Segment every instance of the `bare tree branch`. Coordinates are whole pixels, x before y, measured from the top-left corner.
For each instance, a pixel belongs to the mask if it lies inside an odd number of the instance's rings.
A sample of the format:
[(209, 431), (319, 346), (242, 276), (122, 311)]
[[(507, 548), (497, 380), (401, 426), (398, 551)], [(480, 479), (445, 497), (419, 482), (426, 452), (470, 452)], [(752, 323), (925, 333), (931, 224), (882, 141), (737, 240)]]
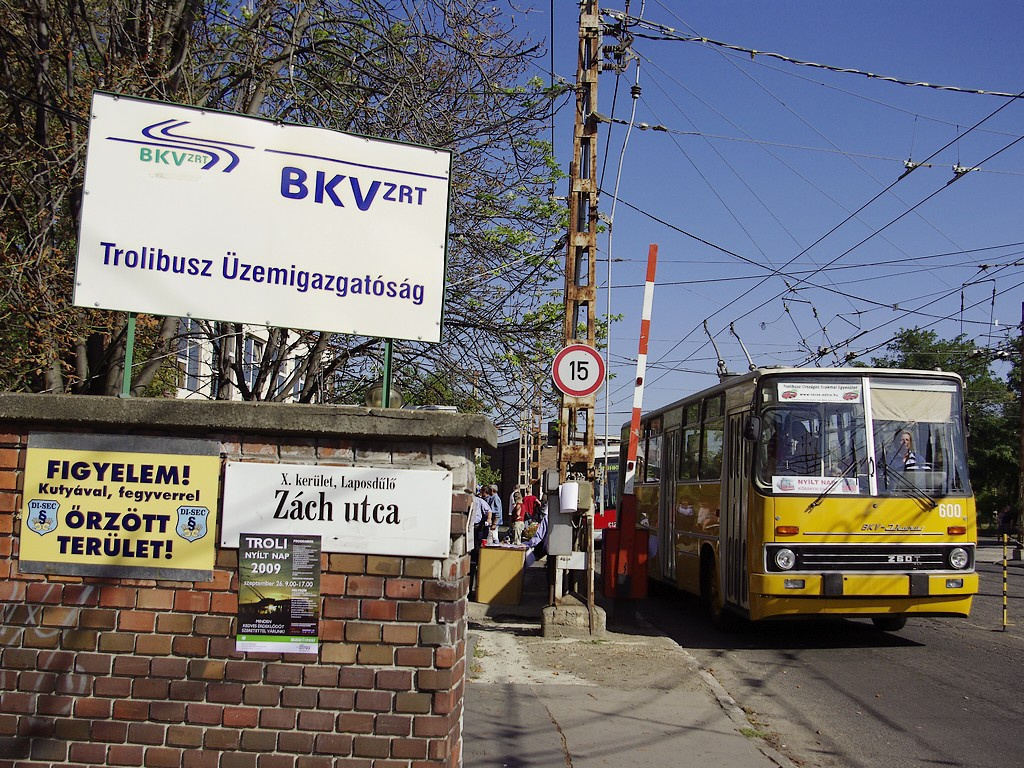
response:
[[(415, 398), (433, 398), (507, 419), (522, 408), (521, 382), (531, 379), (561, 330), (557, 315), (549, 310), (561, 265), (549, 245), (564, 228), (564, 211), (548, 197), (559, 173), (550, 162), (551, 147), (533, 137), (544, 134), (552, 103), (563, 96), (528, 78), (530, 65), (544, 53), (535, 42), (517, 37), (509, 20), (482, 0), (315, 0), (303, 3), (267, 0), (248, 6), (223, 0), (114, 0), (100, 5), (83, 0), (0, 0), (0, 161), (8, 171), (0, 179), (0, 334), (11, 354), (0, 365), (0, 384), (9, 389), (114, 394), (124, 362), (123, 315), (70, 306), (77, 239), (77, 198), (81, 191), (88, 110), (94, 88), (450, 149), (454, 154), (443, 340), (440, 344), (395, 343), (397, 383)], [(355, 403), (381, 368), (380, 340), (319, 332), (267, 329), (261, 360), (245, 361), (246, 329), (230, 322), (192, 325), (213, 351), (212, 396)], [(173, 392), (178, 378), (179, 321), (174, 318), (139, 318), (131, 393)]]

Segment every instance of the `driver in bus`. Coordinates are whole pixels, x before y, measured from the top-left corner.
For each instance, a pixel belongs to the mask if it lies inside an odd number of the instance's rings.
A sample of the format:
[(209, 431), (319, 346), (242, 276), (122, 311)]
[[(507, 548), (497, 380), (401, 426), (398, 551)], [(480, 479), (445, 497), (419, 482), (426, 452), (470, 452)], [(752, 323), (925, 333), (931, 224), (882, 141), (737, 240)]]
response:
[(894, 454), (889, 465), (905, 471), (919, 469), (930, 469), (930, 466), (924, 462), (914, 449), (913, 441), (913, 437), (910, 431), (904, 430), (898, 432), (898, 443)]
[(916, 454), (913, 448), (913, 438), (910, 432), (905, 431), (900, 434), (900, 447), (898, 453), (898, 460), (902, 462), (902, 465), (905, 470), (916, 469), (918, 464)]

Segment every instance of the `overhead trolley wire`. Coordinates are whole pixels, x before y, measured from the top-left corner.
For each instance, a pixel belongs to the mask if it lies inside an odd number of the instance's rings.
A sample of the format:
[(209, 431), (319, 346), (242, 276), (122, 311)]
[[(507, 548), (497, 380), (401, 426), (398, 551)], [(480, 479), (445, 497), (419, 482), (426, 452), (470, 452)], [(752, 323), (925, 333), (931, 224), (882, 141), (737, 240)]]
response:
[[(811, 244), (795, 255), (779, 268), (772, 267), (758, 285), (762, 285), (772, 276), (782, 275), (781, 271), (790, 265), (798, 258), (848, 222), (913, 172), (914, 168), (908, 168), (904, 173), (861, 205), (858, 209), (840, 221)], [(809, 277), (826, 268), (830, 267), (837, 261), (885, 230), (946, 189), (954, 182), (960, 179), (965, 174), (958, 174), (945, 184), (828, 262), (822, 267), (812, 272)], [(993, 117), (1014, 101), (1008, 100), (957, 137), (941, 147), (926, 158), (925, 163)], [(716, 245), (704, 239), (681, 230), (652, 216), (656, 220), (686, 235), (748, 263), (752, 260)], [(792, 287), (787, 285), (787, 290), (779, 293), (739, 316), (746, 317), (791, 291)], [(974, 165), (980, 166), (1023, 140), (1022, 135)], [(691, 330), (659, 358), (658, 363), (700, 328), (696, 327)], [(805, 284), (813, 286), (805, 276), (798, 280), (796, 287)], [(725, 307), (714, 312), (710, 317), (720, 314)], [(1024, 91), (1017, 95), (1024, 98)]]
[[(916, 163), (912, 166), (908, 166), (906, 172), (902, 175), (894, 182), (887, 187), (877, 196), (873, 198), (867, 203), (848, 217), (842, 223), (841, 221), (840, 226), (850, 220), (853, 216), (855, 216), (869, 204), (875, 200), (879, 196), (884, 193), (890, 189), (916, 167), (921, 167)], [(872, 237), (874, 237), (885, 229), (900, 218), (918, 207), (936, 194), (937, 192), (913, 206), (907, 211), (899, 217), (898, 217), (884, 227), (877, 230), (870, 235), (855, 246), (854, 248), (858, 247)], [(978, 123), (974, 126), (968, 131), (977, 129), (980, 125), (993, 116), (1010, 103), (1012, 102), (1007, 100), (1007, 102), (994, 111), (993, 113)], [(1020, 140), (1020, 138), (1018, 138), (998, 152), (994, 153), (987, 158), (981, 163), (975, 164), (980, 167), (982, 164), (996, 155), (1012, 146)], [(810, 276), (813, 276), (818, 271), (825, 271), (826, 268), (832, 265), (840, 258), (847, 253), (854, 249), (850, 249), (835, 259), (826, 264), (824, 268), (815, 271), (810, 273)], [(950, 182), (947, 182), (946, 186), (947, 186), (954, 181), (960, 178), (967, 169), (958, 170), (958, 166), (954, 168), (955, 175), (956, 174)], [(783, 57), (775, 54), (775, 58), (779, 58), (793, 63), (798, 63), (809, 64), (806, 62), (801, 62), (790, 57)], [(706, 38), (698, 36), (692, 36), (686, 39), (693, 40), (699, 40), (705, 42), (709, 42), (714, 43), (717, 41), (710, 41)], [(943, 151), (947, 147), (943, 147), (938, 150), (930, 156), (927, 160), (923, 161), (920, 165), (926, 165), (928, 160), (929, 160), (936, 156), (939, 152)], [(1024, 95), (1024, 91), (1020, 94), (1003, 94), (1012, 97), (1011, 101)], [(818, 239), (812, 246), (819, 242), (826, 236), (835, 230), (839, 225), (837, 227), (832, 229), (821, 238)], [(808, 283), (808, 278), (804, 276), (797, 284), (798, 287), (801, 283), (805, 284)], [(647, 26), (648, 28), (656, 26), (648, 22), (646, 25), (640, 23), (640, 27)], [(739, 49), (735, 45), (731, 48), (734, 50), (745, 50), (746, 52), (750, 52), (750, 49)], [(793, 262), (794, 259), (789, 260), (783, 267), (784, 268)], [(637, 31), (637, 36), (641, 37), (645, 37), (642, 32)], [(796, 256), (798, 257), (807, 251), (809, 248), (803, 251)], [(955, 139), (957, 142), (962, 136), (967, 134), (962, 134)], [(942, 87), (943, 90), (953, 90), (950, 88)], [(841, 68), (830, 68), (839, 71)], [(845, 293), (840, 291), (841, 294), (846, 295)], [(842, 70), (848, 72), (851, 70)], [(773, 272), (776, 271), (773, 267)], [(877, 78), (880, 79), (886, 79), (884, 78)], [(959, 88), (954, 90), (960, 90)], [(820, 288), (822, 286), (816, 286)], [(946, 146), (949, 147), (948, 143)], [(820, 320), (819, 323), (820, 326)]]
[[(841, 209), (846, 210), (844, 205), (825, 190), (820, 187), (796, 168), (782, 158), (770, 149), (766, 149), (767, 152), (778, 162), (799, 178), (817, 191)], [(780, 227), (790, 238), (796, 246), (800, 247), (800, 242), (786, 226), (778, 218), (765, 202), (744, 182), (744, 184), (755, 198), (776, 222)], [(795, 115), (799, 120), (816, 134), (827, 141), (829, 140), (825, 137), (805, 119), (801, 116), (796, 114), (794, 110), (777, 97), (776, 95), (766, 88), (754, 78), (750, 78), (757, 86), (766, 92), (774, 99), (784, 106), (790, 113)], [(736, 125), (733, 121), (716, 109), (701, 99), (702, 103), (740, 131), (744, 133), (743, 129)], [(678, 82), (672, 75), (661, 70), (674, 83), (679, 87), (684, 89), (691, 93), (683, 84)], [(682, 114), (682, 108), (676, 103), (672, 96), (663, 90), (669, 101), (677, 107)], [(885, 238), (893, 247), (907, 255), (899, 246)], [(741, 227), (745, 235), (753, 241), (752, 235), (745, 228)], [(850, 158), (848, 158), (863, 171), (864, 169), (857, 163)], [(874, 178), (871, 174), (867, 174), (871, 179), (877, 183), (878, 179)], [(720, 158), (722, 157), (712, 145), (708, 145), (718, 154)], [(842, 154), (838, 147), (833, 145), (834, 149)], [(675, 142), (677, 147), (681, 148), (677, 142)], [(764, 260), (768, 261), (767, 256)], [(736, 173), (734, 168), (732, 172)], [(811, 259), (812, 263), (815, 260)], [(748, 78), (750, 76), (745, 74)], [(728, 163), (722, 158), (724, 162)], [(759, 246), (758, 250), (761, 250)]]
[[(771, 90), (750, 74), (730, 61), (730, 65), (734, 67), (738, 72), (771, 98), (784, 110), (795, 117), (804, 126), (836, 150), (841, 152), (840, 148), (836, 145), (814, 125), (802, 115), (797, 112), (786, 100), (780, 98)], [(773, 152), (766, 150), (787, 168), (835, 204), (841, 209), (845, 210), (845, 206)], [(855, 158), (842, 153), (854, 166), (875, 183), (882, 183), (882, 180), (877, 177)], [(922, 221), (944, 239), (948, 241), (955, 247), (960, 247), (950, 237), (929, 221), (922, 216)], [(892, 247), (907, 255), (906, 251), (884, 235), (884, 240)], [(895, 199), (902, 205), (908, 204), (898, 196), (894, 194)], [(904, 167), (911, 170), (918, 165), (911, 166), (904, 162)], [(958, 162), (954, 170), (960, 166)], [(859, 210), (855, 215), (859, 217)]]
[[(915, 168), (908, 168), (902, 175), (881, 190), (805, 248), (787, 261), (781, 268), (784, 269), (809, 250), (847, 223), (912, 173)], [(946, 189), (954, 182), (961, 178), (963, 174), (959, 174), (924, 198), (826, 263), (822, 269), (832, 266), (837, 261), (885, 230)], [(941, 147), (926, 158), (926, 162), (930, 160), (979, 126), (993, 117), (1013, 102), (1007, 101), (962, 134)], [(990, 155), (984, 160), (975, 165), (979, 166), (1023, 140), (1023, 135)], [(781, 293), (741, 316), (745, 317), (785, 294)], [(807, 278), (800, 278), (796, 286), (807, 282)], [(1024, 91), (1019, 95), (1024, 96)]]
[[(887, 186), (856, 210), (819, 238), (812, 244), (795, 255), (780, 268), (772, 267), (766, 277), (762, 279), (762, 283), (773, 275), (781, 275), (783, 270), (798, 258), (849, 221), (891, 189), (896, 184), (917, 167), (926, 166), (928, 161), (953, 143), (953, 142), (939, 149), (919, 165), (915, 163), (912, 167), (908, 167), (906, 171), (893, 182)], [(903, 84), (935, 88), (941, 90), (965, 91), (966, 89), (949, 86), (937, 86), (933, 84), (911, 82), (857, 71), (846, 68), (822, 66), (820, 68), (838, 72), (859, 74), (881, 80), (886, 80)], [(924, 199), (909, 208), (903, 213), (859, 242), (854, 248), (859, 247), (914, 210), (918, 208), (963, 175), (959, 172), (951, 181)], [(736, 52), (746, 52), (753, 57), (762, 52), (742, 48), (738, 46), (730, 46), (702, 37), (695, 36), (681, 37), (675, 34), (675, 30), (664, 28), (670, 31), (672, 35), (680, 39), (714, 45)], [(611, 18), (619, 20), (623, 23), (631, 23), (638, 37), (650, 37), (640, 30), (658, 28), (658, 26), (639, 19), (634, 19), (626, 14), (610, 13)], [(985, 91), (973, 91), (981, 94), (1001, 96), (1010, 99), (997, 110), (967, 131), (975, 129), (998, 112), (1008, 104), (1024, 95), (1024, 93), (1018, 94), (1001, 94), (997, 92)], [(805, 276), (802, 276), (796, 286), (804, 285), (813, 286), (810, 280), (816, 273), (825, 271), (841, 258), (853, 250), (851, 248), (825, 265)], [(753, 262), (747, 258), (721, 247), (685, 231), (684, 234), (743, 261)], [(790, 63), (805, 66), (813, 66), (812, 62), (805, 62), (777, 54), (771, 54), (771, 58), (775, 58)], [(696, 329), (694, 329), (676, 344), (673, 349), (692, 335)], [(1015, 141), (999, 152), (1006, 150), (1017, 142)], [(953, 141), (959, 141), (965, 134), (961, 134)], [(998, 152), (985, 159), (990, 161)], [(787, 286), (788, 293), (794, 286)], [(656, 126), (655, 128), (665, 129), (665, 126)], [(631, 209), (636, 207), (626, 203)], [(639, 211), (647, 216), (648, 212)], [(718, 314), (723, 310), (719, 310), (713, 314)], [(778, 296), (768, 301), (773, 301), (779, 297)], [(982, 166), (982, 162), (975, 165)], [(763, 265), (757, 264), (760, 269)], [(641, 124), (641, 130), (645, 127)], [(661, 222), (669, 226), (667, 222)], [(742, 316), (748, 316), (749, 312)]]
[[(819, 69), (836, 73), (851, 74), (904, 86), (980, 95), (996, 96), (1013, 100), (1024, 98), (1024, 93), (1017, 94), (916, 81), (849, 68), (808, 61), (778, 53), (749, 48), (714, 40), (707, 37), (683, 34), (669, 26), (630, 17), (619, 11), (603, 11), (602, 14), (621, 23), (629, 23), (638, 29), (634, 35), (645, 39), (681, 42), (694, 42), (749, 55), (751, 59), (759, 56), (779, 60), (793, 65)], [(651, 30), (660, 34), (643, 34), (642, 29)]]
[[(953, 252), (901, 259), (890, 262), (875, 262), (863, 265), (832, 265), (803, 270), (782, 272), (782, 269), (764, 265), (753, 259), (714, 243), (666, 221), (626, 200), (620, 198), (619, 202), (628, 208), (670, 229), (695, 241), (712, 248), (768, 273), (768, 277), (775, 276), (786, 278), (807, 274), (808, 278), (823, 272), (875, 266), (880, 266), (885, 263), (911, 263), (925, 259), (930, 259), (970, 252), (966, 251)], [(801, 280), (808, 287), (833, 292), (843, 297), (874, 305), (879, 308), (891, 308), (891, 304), (879, 301), (842, 290), (834, 286), (818, 285), (805, 278)], [(724, 282), (743, 280), (765, 280), (764, 275), (750, 275), (705, 279), (707, 280), (658, 281), (660, 286)], [(990, 250), (996, 248), (1023, 246), (1024, 242), (1019, 242), (998, 246), (988, 246), (974, 250)], [(616, 288), (639, 288), (640, 284), (615, 285)], [(1024, 262), (1014, 262), (1009, 266), (1024, 266)], [(950, 268), (957, 268), (965, 265), (944, 265)], [(778, 295), (768, 302), (775, 300)]]
[[(837, 346), (845, 346), (864, 335), (878, 330), (896, 321), (896, 319), (891, 319), (874, 327), (857, 334)], [(884, 341), (860, 351), (857, 356), (869, 354), (887, 345), (896, 339), (899, 335), (894, 335)], [(956, 313), (952, 313), (941, 317), (933, 316), (934, 320), (920, 328), (923, 330), (947, 320), (953, 320)], [(929, 316), (919, 310), (910, 309), (903, 311), (903, 318), (912, 314), (916, 315)], [(998, 293), (1002, 294), (1009, 293), (1024, 285), (1024, 282), (1019, 282)], [(968, 308), (973, 308), (988, 302), (988, 296), (971, 304)], [(956, 291), (952, 289), (941, 297), (945, 298), (954, 295)], [(811, 358), (806, 358), (803, 362), (811, 362)]]

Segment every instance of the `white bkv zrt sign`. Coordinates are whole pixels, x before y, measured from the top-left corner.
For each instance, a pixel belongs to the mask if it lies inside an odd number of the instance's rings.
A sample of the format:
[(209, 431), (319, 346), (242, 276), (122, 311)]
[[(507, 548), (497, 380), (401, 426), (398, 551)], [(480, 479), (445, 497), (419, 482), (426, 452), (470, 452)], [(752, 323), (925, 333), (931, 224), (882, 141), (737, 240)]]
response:
[(74, 296), (77, 306), (434, 342), (440, 341), (444, 281), (451, 152), (326, 130), (97, 92), (93, 96)]
[(438, 470), (226, 462), (220, 546), (237, 548), (241, 533), (274, 534), (318, 534), (323, 552), (443, 558), (450, 553), (450, 529), (453, 480), (450, 472)]

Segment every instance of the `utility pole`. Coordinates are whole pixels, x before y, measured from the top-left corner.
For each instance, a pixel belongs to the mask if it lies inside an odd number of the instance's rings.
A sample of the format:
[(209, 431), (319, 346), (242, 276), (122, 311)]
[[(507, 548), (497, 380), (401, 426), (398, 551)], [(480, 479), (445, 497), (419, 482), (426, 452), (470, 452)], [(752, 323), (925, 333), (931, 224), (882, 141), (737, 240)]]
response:
[(1018, 339), (1017, 362), (1019, 378), (1019, 443), (1018, 447), (1019, 453), (1019, 464), (1017, 514), (1018, 528), (1017, 532), (1019, 541), (1024, 545), (1024, 302), (1022, 302), (1021, 311), (1022, 315), (1020, 329), (1020, 335)]
[(532, 442), (533, 434), (532, 403), (531, 401), (521, 413), (519, 428), (520, 437), (519, 442), (519, 454), (517, 482), (514, 489), (529, 488), (532, 483), (532, 462), (533, 446)]
[[(600, 67), (600, 22), (597, 0), (581, 0), (580, 6), (576, 103), (573, 154), (569, 169), (569, 222), (565, 274), (565, 297), (564, 344), (580, 343), (595, 347), (596, 279), (596, 263), (598, 211), (597, 166), (597, 140), (598, 122), (594, 115), (597, 105), (597, 84)], [(595, 395), (576, 397), (562, 394), (559, 423), (558, 468), (560, 481), (571, 479), (594, 481), (594, 417)]]
[(543, 489), (539, 487), (540, 473), (540, 459), (543, 437), (543, 395), (540, 380), (535, 385), (535, 401), (532, 406), (531, 417), (531, 438), (532, 448), (530, 478), (530, 487), (539, 496), (543, 496)]

